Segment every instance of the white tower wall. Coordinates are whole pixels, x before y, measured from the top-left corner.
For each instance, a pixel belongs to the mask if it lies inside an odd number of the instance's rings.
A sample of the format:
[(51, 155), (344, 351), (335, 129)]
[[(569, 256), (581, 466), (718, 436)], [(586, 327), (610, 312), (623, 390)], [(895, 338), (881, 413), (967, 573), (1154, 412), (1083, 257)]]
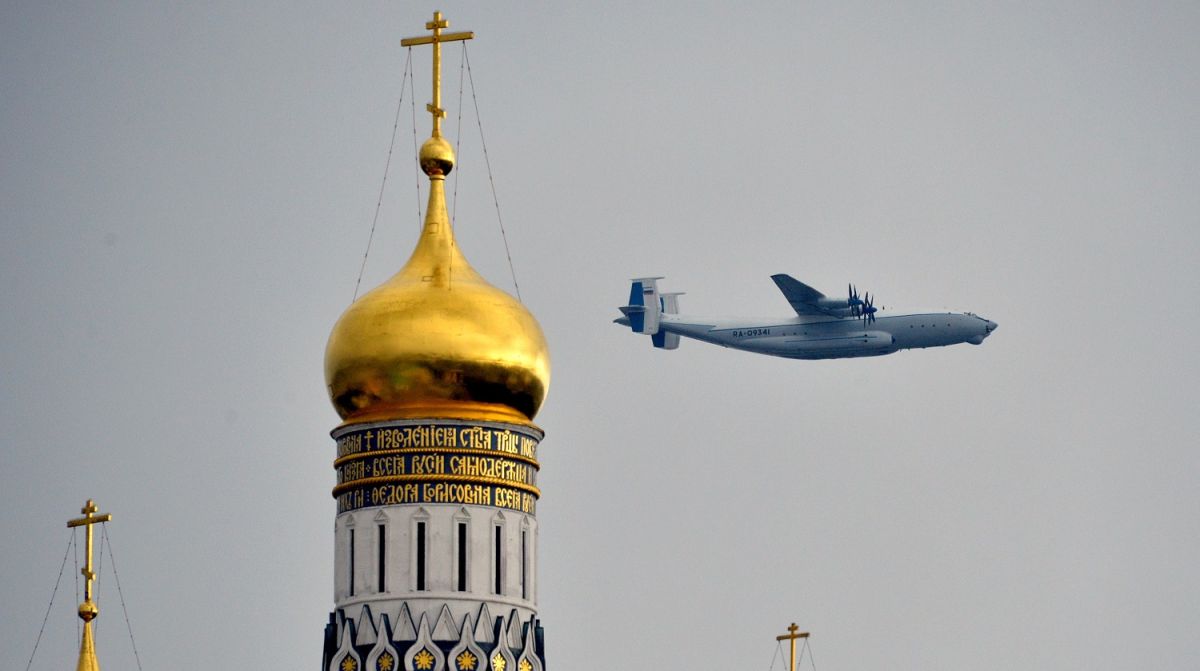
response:
[[(363, 509), (338, 515), (335, 524), (335, 553), (334, 598), (338, 609), (357, 614), (363, 604), (371, 604), (373, 612), (388, 612), (397, 600), (404, 600), (412, 612), (438, 612), (442, 604), (448, 605), (456, 621), (477, 612), (482, 601), (494, 604), (493, 613), (517, 609), (523, 621), (536, 614), (537, 588), (537, 520), (531, 515), (482, 506), (428, 504)], [(426, 525), (424, 589), (418, 588), (418, 523)], [(494, 529), (500, 527), (500, 592), (496, 591), (497, 550)], [(459, 524), (465, 525), (467, 543), (463, 554), (459, 549)], [(380, 530), (383, 526), (383, 587), (380, 591)], [(459, 560), (465, 553), (464, 585), (459, 585)], [(351, 530), (355, 544), (351, 566)]]
[(325, 671), (393, 671), (398, 663), (412, 656), (417, 671), (543, 671), (543, 644), (537, 609), (537, 447), (543, 434), (536, 427), (502, 422), (455, 419), (412, 419), (344, 425), (335, 430), (337, 484), (333, 492), (339, 511), (335, 519), (334, 613), (326, 630)]

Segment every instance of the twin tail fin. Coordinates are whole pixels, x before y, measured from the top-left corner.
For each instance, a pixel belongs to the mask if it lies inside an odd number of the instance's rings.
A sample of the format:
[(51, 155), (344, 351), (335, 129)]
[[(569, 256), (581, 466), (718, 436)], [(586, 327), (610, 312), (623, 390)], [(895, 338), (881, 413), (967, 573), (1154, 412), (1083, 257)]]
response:
[(679, 344), (679, 335), (661, 330), (662, 314), (678, 314), (678, 297), (682, 292), (659, 293), (656, 281), (664, 277), (645, 277), (632, 279), (628, 304), (619, 308), (624, 317), (615, 321), (629, 326), (634, 332), (650, 335), (654, 347), (664, 349), (676, 349)]

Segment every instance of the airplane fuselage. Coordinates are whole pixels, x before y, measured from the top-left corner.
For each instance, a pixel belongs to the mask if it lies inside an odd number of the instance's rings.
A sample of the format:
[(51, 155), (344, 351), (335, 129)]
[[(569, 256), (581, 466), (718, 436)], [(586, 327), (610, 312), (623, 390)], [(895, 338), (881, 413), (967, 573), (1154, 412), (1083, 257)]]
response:
[(979, 344), (996, 328), (994, 323), (971, 313), (937, 312), (932, 311), (904, 314), (878, 314), (870, 324), (861, 319), (814, 316), (751, 320), (743, 319), (712, 319), (676, 314), (661, 315), (660, 329), (668, 333), (728, 347), (775, 356), (799, 359), (827, 359), (886, 355), (903, 349), (937, 347), (962, 343)]

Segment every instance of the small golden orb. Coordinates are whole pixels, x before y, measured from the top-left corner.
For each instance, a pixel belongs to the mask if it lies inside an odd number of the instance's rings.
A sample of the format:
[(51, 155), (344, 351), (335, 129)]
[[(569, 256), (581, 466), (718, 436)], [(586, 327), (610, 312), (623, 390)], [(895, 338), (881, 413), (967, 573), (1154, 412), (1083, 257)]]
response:
[(90, 622), (91, 620), (95, 619), (98, 614), (98, 607), (90, 599), (80, 604), (78, 611), (79, 617), (86, 622)]
[(449, 174), (455, 165), (455, 156), (451, 144), (441, 136), (434, 136), (427, 139), (420, 149), (419, 156), (419, 163), (423, 171), (430, 177), (437, 175), (445, 176)]

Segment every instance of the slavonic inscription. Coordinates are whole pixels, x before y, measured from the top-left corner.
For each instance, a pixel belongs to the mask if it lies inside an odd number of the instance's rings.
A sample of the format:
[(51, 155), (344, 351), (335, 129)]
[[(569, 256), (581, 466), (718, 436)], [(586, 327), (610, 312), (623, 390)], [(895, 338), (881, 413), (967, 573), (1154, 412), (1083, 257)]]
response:
[(536, 481), (536, 468), (527, 463), (501, 457), (467, 454), (419, 453), (409, 453), (373, 455), (369, 454), (347, 460), (337, 466), (338, 484), (347, 483), (366, 478), (409, 475), (449, 475), (485, 477), (533, 485)]
[(532, 513), (538, 496), (536, 450), (541, 432), (507, 428), (435, 422), (394, 426), (375, 426), (335, 432), (338, 458), (334, 461), (338, 485), (333, 489), (340, 513), (365, 507), (417, 503), (445, 503), (486, 505)]
[(536, 458), (537, 438), (511, 429), (498, 429), (489, 427), (429, 424), (413, 426), (372, 428), (348, 432), (337, 437), (337, 457), (371, 451), (425, 448), (455, 448), (484, 450), (519, 455), (532, 459)]
[(536, 513), (536, 497), (531, 493), (506, 487), (464, 483), (384, 483), (353, 488), (336, 496), (338, 513), (374, 506), (432, 503), (445, 503), (494, 506), (532, 514)]

